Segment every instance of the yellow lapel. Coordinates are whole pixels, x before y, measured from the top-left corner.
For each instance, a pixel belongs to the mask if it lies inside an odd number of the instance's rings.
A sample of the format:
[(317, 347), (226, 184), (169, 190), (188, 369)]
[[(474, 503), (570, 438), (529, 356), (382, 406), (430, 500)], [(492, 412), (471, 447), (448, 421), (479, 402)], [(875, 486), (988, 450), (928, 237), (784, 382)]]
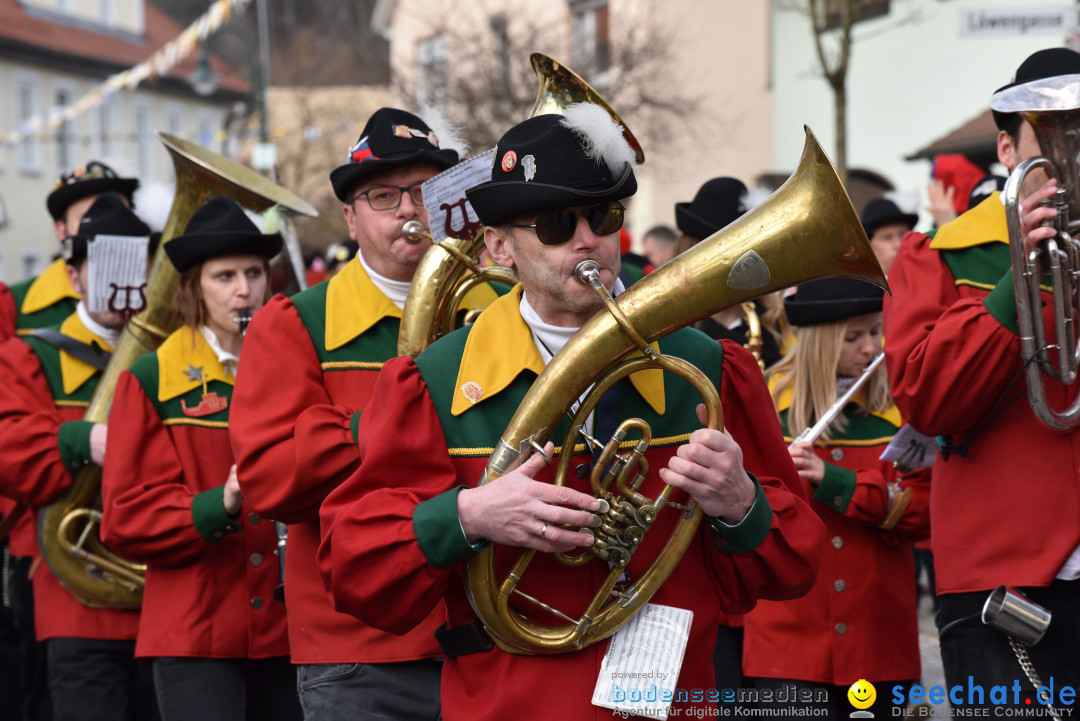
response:
[[(61, 373), (64, 393), (68, 396), (72, 394), (90, 379), (99, 373), (98, 369), (78, 359), (61, 349), (59, 353)], [(60, 328), (60, 332), (64, 335), (88, 345), (95, 343), (109, 353), (113, 350), (106, 342), (95, 335), (80, 320), (77, 313), (72, 313), (63, 323)]]
[(485, 308), (491, 305), (499, 297), (486, 282), (482, 284), (475, 286), (468, 292), (462, 300), (460, 308), (464, 309)]
[(1000, 197), (1000, 193), (996, 192), (981, 203), (940, 228), (931, 242), (930, 247), (937, 250), (954, 250), (968, 248), (992, 242), (1008, 243), (1005, 209)]
[(200, 332), (189, 326), (183, 326), (164, 341), (157, 352), (159, 367), (159, 377), (158, 400), (163, 403), (202, 386), (202, 377), (208, 382), (216, 380), (233, 385), (236, 379), (228, 373)]
[[(511, 292), (497, 299), (479, 316), (466, 342), (455, 386), (451, 410), (453, 415), (460, 415), (474, 405), (501, 392), (524, 370), (530, 370), (538, 375), (544, 370), (544, 363), (534, 343), (530, 329), (521, 317), (519, 307), (523, 288), (518, 284)], [(633, 374), (630, 379), (633, 386), (657, 413), (662, 415), (665, 411), (663, 372), (659, 369), (650, 369)], [(491, 339), (497, 339), (499, 347), (490, 347)]]
[(366, 331), (384, 317), (402, 318), (402, 312), (374, 284), (363, 269), (358, 257), (354, 257), (343, 270), (331, 279), (328, 284), (326, 302), (326, 329), (325, 336), (326, 350), (333, 350), (345, 345)]
[[(881, 418), (898, 428), (904, 423), (899, 411), (895, 405), (891, 405), (886, 410), (878, 412), (872, 412), (869, 414)], [(793, 400), (793, 387), (788, 386), (780, 395), (776, 401), (777, 413), (782, 412), (790, 408)], [(852, 401), (865, 409), (866, 402), (865, 396), (861, 390), (854, 397)], [(768, 386), (771, 392), (781, 377), (774, 373), (769, 377)]]
[(50, 264), (30, 285), (24, 298), (20, 312), (25, 315), (37, 312), (53, 305), (65, 298), (72, 298), (78, 300), (80, 296), (71, 285), (66, 270), (66, 264), (63, 259), (58, 259)]

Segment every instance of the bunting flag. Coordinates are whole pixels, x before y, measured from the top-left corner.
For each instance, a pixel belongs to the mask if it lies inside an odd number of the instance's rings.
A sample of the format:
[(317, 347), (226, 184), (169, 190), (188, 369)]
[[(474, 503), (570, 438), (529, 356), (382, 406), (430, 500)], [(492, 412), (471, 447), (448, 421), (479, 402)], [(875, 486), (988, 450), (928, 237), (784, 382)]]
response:
[(48, 133), (64, 123), (104, 103), (107, 99), (120, 90), (134, 91), (142, 81), (163, 76), (195, 50), (200, 42), (219, 29), (221, 25), (244, 11), (251, 0), (215, 0), (208, 10), (174, 38), (141, 63), (111, 76), (71, 104), (54, 108), (47, 116), (38, 115), (21, 122), (15, 131), (0, 134), (0, 146), (15, 145), (27, 139), (40, 139), (43, 135), (52, 140), (56, 139)]

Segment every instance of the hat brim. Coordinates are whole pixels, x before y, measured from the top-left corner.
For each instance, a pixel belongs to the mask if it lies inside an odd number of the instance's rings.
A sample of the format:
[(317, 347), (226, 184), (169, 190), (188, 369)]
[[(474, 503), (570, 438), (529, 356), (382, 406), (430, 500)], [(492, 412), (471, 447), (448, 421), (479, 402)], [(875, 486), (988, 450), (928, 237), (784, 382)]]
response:
[(478, 217), (485, 225), (496, 226), (505, 224), (518, 215), (563, 207), (601, 203), (622, 200), (633, 195), (637, 189), (636, 179), (631, 166), (627, 164), (622, 175), (616, 183), (596, 190), (523, 181), (486, 182), (468, 189), (466, 194)]
[(448, 149), (433, 150), (422, 149), (412, 153), (398, 153), (376, 158), (369, 158), (360, 163), (349, 163), (335, 168), (330, 174), (330, 180), (336, 197), (343, 203), (348, 203), (352, 192), (359, 183), (373, 175), (405, 166), (429, 163), (444, 171), (458, 162), (458, 152)]
[(255, 255), (270, 259), (277, 255), (283, 249), (283, 239), (279, 233), (269, 234), (226, 232), (196, 233), (179, 236), (165, 243), (164, 250), (178, 272), (182, 273), (209, 259), (232, 255)]
[(878, 228), (886, 225), (895, 224), (905, 224), (909, 229), (913, 229), (918, 222), (919, 218), (917, 214), (896, 213), (883, 216), (877, 218), (871, 223), (864, 225), (864, 230), (868, 238), (871, 238)]
[(135, 191), (139, 186), (139, 180), (134, 178), (96, 178), (78, 182), (70, 185), (64, 185), (50, 193), (46, 201), (48, 210), (53, 220), (62, 220), (67, 209), (74, 203), (83, 198), (93, 195), (108, 192), (117, 192), (127, 197), (130, 202)]
[(714, 229), (708, 221), (695, 213), (691, 209), (692, 203), (684, 202), (675, 204), (676, 227), (683, 233), (701, 240), (713, 235), (719, 228)]
[(883, 295), (875, 298), (868, 297), (864, 298), (836, 299), (807, 301), (794, 300), (790, 297), (784, 300), (784, 308), (788, 322), (794, 326), (808, 326), (819, 325), (846, 319), (856, 316), (881, 312), (883, 308)]

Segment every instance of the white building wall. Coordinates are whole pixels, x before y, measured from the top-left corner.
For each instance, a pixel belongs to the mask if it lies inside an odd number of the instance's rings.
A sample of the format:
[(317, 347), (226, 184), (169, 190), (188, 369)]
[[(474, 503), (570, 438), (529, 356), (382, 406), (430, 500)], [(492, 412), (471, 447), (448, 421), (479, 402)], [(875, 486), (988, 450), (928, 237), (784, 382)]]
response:
[[(1026, 8), (1077, 8), (1072, 0), (1040, 0), (1029, 4), (1015, 0), (892, 0), (889, 15), (856, 24), (848, 77), (848, 167), (872, 170), (889, 178), (900, 192), (917, 195), (920, 208), (926, 204), (925, 187), (929, 179), (930, 161), (905, 161), (907, 157), (986, 110), (990, 96), (997, 88), (1009, 82), (1017, 66), (1036, 49), (1064, 45), (1063, 32), (961, 36), (962, 11)], [(835, 153), (833, 95), (818, 70), (808, 18), (800, 14), (778, 10), (779, 0), (773, 0), (774, 153), (779, 170), (792, 170), (803, 144), (801, 125), (810, 126), (831, 158)], [(919, 229), (930, 228), (929, 216), (924, 213)]]
[[(690, 201), (704, 180), (723, 175), (738, 177), (750, 185), (759, 174), (773, 170), (771, 90), (769, 84), (769, 4), (760, 0), (610, 0), (610, 35), (614, 41), (643, 22), (671, 30), (671, 64), (655, 82), (677, 86), (699, 101), (697, 123), (672, 129), (670, 143), (661, 153), (645, 144), (646, 163), (637, 170), (639, 187), (628, 217), (628, 227), (638, 241), (656, 223), (674, 224), (674, 203)], [(396, 77), (411, 80), (415, 77), (419, 42), (432, 35), (451, 9), (460, 27), (476, 28), (476, 42), (486, 48), (492, 44), (488, 18), (505, 12), (509, 35), (519, 38), (523, 27), (549, 27), (561, 29), (542, 40), (537, 39), (532, 47), (572, 66), (570, 7), (565, 0), (487, 0), (482, 3), (455, 3), (450, 0), (398, 0), (392, 4), (390, 59)], [(631, 107), (615, 107), (632, 131), (638, 109)], [(455, 47), (448, 48), (448, 67), (454, 69)]]
[[(0, 198), (8, 224), (0, 230), (0, 281), (9, 283), (21, 281), (28, 272), (36, 272), (31, 259), (36, 257), (46, 261), (58, 252), (51, 219), (45, 205), (46, 196), (51, 192), (58, 176), (57, 143), (54, 130), (32, 141), (35, 170), (22, 170), (19, 145), (0, 147)], [(179, 98), (153, 91), (140, 90), (135, 92), (122, 91), (111, 99), (108, 114), (109, 134), (108, 153), (102, 153), (102, 144), (95, 134), (100, 132), (100, 118), (94, 117), (98, 110), (91, 110), (70, 121), (69, 128), (77, 137), (70, 145), (74, 159), (73, 167), (93, 159), (103, 160), (123, 176), (137, 176), (136, 107), (145, 107), (149, 117), (148, 132), (163, 130), (179, 121), (179, 136), (200, 143), (197, 119), (216, 132), (223, 127), (225, 115), (224, 107), (191, 98)], [(20, 80), (36, 79), (39, 112), (48, 115), (57, 86), (74, 89), (78, 98), (99, 82), (23, 64), (4, 60), (0, 65), (0, 132), (11, 132), (18, 127), (18, 84)], [(155, 182), (172, 185), (174, 166), (163, 146), (150, 135), (146, 144), (149, 160), (150, 176), (140, 178), (144, 183)], [(215, 141), (206, 146), (218, 153), (221, 146)]]

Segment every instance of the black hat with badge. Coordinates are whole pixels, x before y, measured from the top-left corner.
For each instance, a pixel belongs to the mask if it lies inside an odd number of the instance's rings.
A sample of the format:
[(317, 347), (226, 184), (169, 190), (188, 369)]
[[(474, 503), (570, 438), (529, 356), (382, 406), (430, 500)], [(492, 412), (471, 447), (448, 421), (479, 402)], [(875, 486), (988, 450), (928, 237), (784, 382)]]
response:
[(65, 173), (59, 177), (53, 190), (47, 197), (46, 204), (51, 217), (55, 220), (62, 220), (68, 208), (74, 203), (91, 195), (107, 192), (114, 192), (125, 196), (130, 203), (135, 190), (139, 187), (139, 180), (135, 178), (122, 178), (109, 166), (98, 161), (92, 161)]
[(381, 108), (372, 115), (365, 126), (357, 143), (349, 149), (347, 162), (332, 171), (330, 177), (334, 192), (341, 202), (348, 203), (352, 192), (359, 183), (374, 174), (406, 166), (428, 163), (443, 171), (456, 164), (459, 158), (457, 151), (450, 149), (441, 149), (438, 137), (426, 123), (414, 114), (396, 108)]
[(682, 233), (700, 239), (709, 237), (743, 215), (746, 210), (747, 187), (740, 181), (730, 177), (718, 177), (710, 180), (703, 184), (696, 194), (692, 202), (677, 203), (675, 207), (676, 225)]
[[(997, 90), (995, 94), (1016, 86), (1037, 80), (1066, 75), (1080, 74), (1080, 53), (1065, 47), (1055, 47), (1037, 51), (1024, 60), (1015, 73), (1013, 81)], [(993, 118), (999, 130), (1004, 130), (1012, 113), (1003, 113), (992, 109)]]
[(860, 219), (868, 238), (872, 238), (878, 228), (889, 224), (905, 224), (910, 231), (918, 221), (918, 214), (905, 213), (892, 201), (883, 197), (870, 200), (864, 208)]
[(62, 255), (68, 265), (77, 266), (87, 257), (87, 246), (95, 237), (102, 235), (149, 238), (152, 230), (114, 193), (105, 193), (96, 199), (81, 219), (77, 234), (66, 238), (62, 243)]
[(828, 278), (799, 285), (796, 292), (784, 299), (784, 310), (791, 326), (808, 326), (819, 325), (882, 311), (884, 290), (866, 281), (849, 278)]
[(501, 137), (495, 149), (490, 180), (468, 189), (465, 194), (484, 225), (495, 226), (504, 224), (520, 214), (623, 200), (638, 190), (633, 168), (636, 158), (633, 150), (623, 135), (623, 129), (606, 110), (592, 103), (579, 103), (568, 107), (561, 113), (535, 116), (515, 125)]
[(224, 196), (218, 196), (208, 201), (194, 213), (183, 234), (165, 242), (164, 251), (178, 271), (182, 273), (209, 259), (229, 255), (257, 255), (268, 259), (278, 254), (283, 246), (283, 239), (279, 233), (263, 234), (234, 199)]

